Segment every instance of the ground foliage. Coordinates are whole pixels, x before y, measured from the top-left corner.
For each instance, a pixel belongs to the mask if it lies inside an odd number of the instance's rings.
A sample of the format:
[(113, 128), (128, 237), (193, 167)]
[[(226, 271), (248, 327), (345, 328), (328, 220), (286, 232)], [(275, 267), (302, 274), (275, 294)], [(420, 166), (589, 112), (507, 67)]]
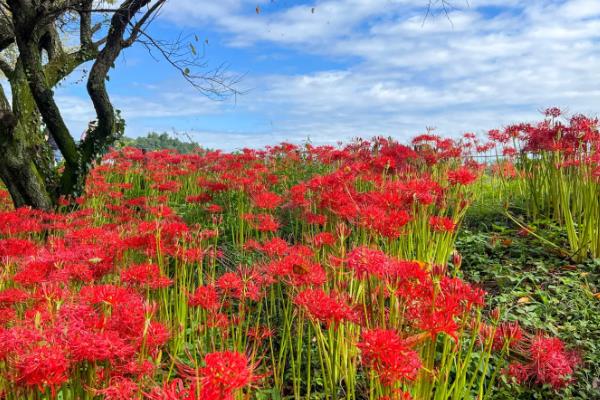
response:
[[(507, 217), (504, 209), (490, 194), (495, 189), (490, 187), (480, 206), (474, 207), (467, 216), (463, 230), (457, 240), (457, 248), (463, 256), (461, 274), (466, 280), (480, 284), (489, 294), (490, 301), (487, 306), (491, 309), (499, 307), (507, 320), (519, 321), (525, 327), (551, 332), (580, 351), (584, 362), (575, 375), (576, 379), (572, 386), (563, 392), (557, 393), (547, 388), (525, 388), (503, 377), (503, 385), (498, 386), (494, 398), (505, 399), (596, 399), (600, 397), (600, 260), (587, 260), (583, 262), (576, 262), (545, 242), (526, 232)], [(528, 225), (535, 234), (568, 248), (566, 234), (551, 221), (538, 221)], [(513, 201), (518, 204), (518, 198)]]

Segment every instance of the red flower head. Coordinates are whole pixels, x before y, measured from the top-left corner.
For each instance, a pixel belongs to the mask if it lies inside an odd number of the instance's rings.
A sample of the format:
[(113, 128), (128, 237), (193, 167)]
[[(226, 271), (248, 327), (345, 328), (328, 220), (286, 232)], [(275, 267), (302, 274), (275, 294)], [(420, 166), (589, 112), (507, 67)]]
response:
[(547, 384), (551, 386), (555, 389), (560, 389), (570, 384), (573, 380), (572, 376), (580, 361), (578, 354), (573, 351), (566, 350), (564, 344), (560, 339), (553, 337), (549, 337), (539, 334), (527, 341), (522, 341), (517, 347), (527, 361), (523, 363), (515, 363), (511, 364), (506, 372), (520, 383), (534, 382), (540, 384)]
[(359, 277), (364, 278), (370, 275), (382, 278), (385, 276), (388, 271), (388, 258), (386, 254), (380, 250), (371, 249), (360, 245), (347, 254), (347, 261), (348, 267), (354, 271)]
[(500, 324), (495, 333), (493, 347), (496, 350), (501, 350), (505, 344), (512, 348), (516, 345), (522, 340), (523, 336), (523, 332), (519, 323), (517, 322), (505, 322)]
[(320, 232), (314, 236), (312, 240), (313, 244), (317, 247), (321, 247), (325, 245), (330, 246), (334, 244), (335, 243), (335, 239), (334, 235), (329, 232)]
[(218, 310), (220, 304), (219, 301), (219, 297), (216, 288), (213, 286), (206, 285), (198, 287), (194, 293), (190, 296), (189, 301), (190, 306), (195, 307), (200, 307), (206, 310)]
[(271, 192), (263, 191), (261, 192), (254, 193), (251, 197), (253, 203), (257, 208), (268, 209), (276, 209), (282, 202), (282, 198), (278, 195)]
[(405, 380), (414, 380), (416, 377), (422, 365), (417, 352), (409, 348), (406, 342), (402, 341), (395, 330), (373, 329), (363, 331), (361, 340), (358, 345), (362, 355), (362, 363), (370, 367), (376, 372), (383, 383), (390, 386), (398, 382)]
[(289, 245), (286, 241), (280, 238), (276, 237), (265, 242), (262, 246), (261, 250), (271, 257), (276, 256), (282, 256), (288, 252)]
[(162, 275), (158, 265), (152, 264), (140, 264), (138, 265), (134, 265), (121, 272), (121, 282), (133, 285), (137, 285), (151, 288), (152, 289), (157, 289), (167, 287), (172, 284), (172, 280)]
[(443, 216), (431, 216), (429, 222), (430, 225), (434, 231), (441, 232), (453, 232), (456, 226), (456, 225), (451, 218)]
[(250, 384), (253, 380), (253, 368), (249, 363), (247, 357), (243, 354), (231, 351), (210, 353), (205, 356), (205, 366), (200, 369), (201, 381), (202, 386), (200, 398), (205, 399), (226, 400), (230, 400), (234, 398), (235, 391), (240, 389)]
[(579, 364), (579, 358), (574, 352), (570, 352), (565, 349), (564, 344), (560, 339), (538, 335), (533, 338), (530, 348), (531, 361), (530, 368), (535, 374), (535, 381), (542, 384), (548, 384), (557, 389), (565, 386), (571, 382), (575, 367)]
[(139, 387), (137, 383), (131, 379), (119, 377), (112, 380), (109, 386), (103, 389), (94, 390), (95, 395), (101, 395), (103, 399), (108, 400), (129, 400), (135, 398), (139, 391)]
[(16, 381), (21, 384), (27, 386), (36, 386), (41, 392), (48, 386), (53, 391), (68, 380), (67, 374), (70, 364), (64, 349), (55, 345), (44, 345), (33, 348), (29, 353), (19, 355), (16, 365), (17, 374)]
[(557, 107), (550, 107), (552, 108), (548, 108), (544, 111), (544, 115), (547, 117), (557, 118), (558, 117), (562, 114), (562, 111)]
[(460, 185), (468, 185), (472, 183), (477, 179), (477, 175), (471, 169), (464, 167), (462, 167), (455, 170), (448, 172), (448, 180), (451, 184), (455, 185), (459, 184)]
[(336, 325), (346, 320), (353, 321), (357, 320), (356, 312), (344, 301), (335, 296), (330, 295), (326, 293), (321, 289), (306, 289), (298, 294), (294, 300), (296, 304), (306, 310), (312, 319), (328, 324), (332, 323)]

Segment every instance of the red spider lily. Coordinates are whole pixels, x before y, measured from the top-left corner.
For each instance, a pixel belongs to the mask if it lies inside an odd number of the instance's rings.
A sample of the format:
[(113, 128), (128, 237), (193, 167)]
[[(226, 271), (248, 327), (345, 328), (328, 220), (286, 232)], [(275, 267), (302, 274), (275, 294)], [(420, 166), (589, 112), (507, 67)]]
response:
[(212, 195), (211, 195), (207, 193), (203, 193), (198, 195), (188, 196), (186, 198), (186, 202), (191, 203), (204, 203), (208, 202), (212, 200)]
[(347, 261), (348, 267), (356, 273), (359, 277), (364, 278), (371, 276), (376, 276), (380, 278), (384, 278), (388, 270), (388, 259), (385, 253), (379, 250), (376, 250), (361, 246), (354, 249), (347, 254)]
[(324, 226), (327, 221), (327, 217), (326, 215), (310, 213), (310, 212), (305, 214), (305, 219), (307, 223), (312, 224)]
[[(122, 376), (133, 377), (139, 379), (152, 378), (157, 371), (157, 366), (152, 362), (148, 360), (132, 360), (120, 365), (114, 362), (113, 376)], [(101, 381), (103, 379), (98, 379)]]
[(230, 295), (237, 298), (241, 298), (244, 292), (244, 283), (241, 277), (237, 274), (233, 272), (228, 272), (219, 277), (216, 283), (216, 286), (227, 295)]
[(243, 217), (258, 231), (265, 232), (275, 232), (280, 228), (280, 224), (273, 215), (269, 214), (248, 214)]
[(16, 375), (16, 382), (21, 385), (28, 386), (37, 386), (41, 392), (48, 386), (54, 394), (56, 389), (68, 380), (68, 371), (70, 367), (70, 363), (66, 355), (65, 349), (56, 345), (41, 345), (34, 348), (29, 352), (19, 354), (15, 363)]
[(307, 312), (312, 319), (329, 324), (336, 325), (344, 321), (357, 321), (358, 317), (354, 309), (344, 301), (342, 301), (338, 296), (326, 294), (322, 289), (307, 289), (298, 293), (294, 299), (294, 303), (307, 311)]
[(113, 305), (123, 304), (133, 296), (132, 292), (123, 287), (108, 284), (104, 285), (86, 286), (79, 292), (82, 301), (92, 304), (98, 304), (103, 303)]
[(167, 344), (171, 334), (168, 329), (163, 323), (155, 321), (151, 321), (148, 326), (143, 336), (137, 339), (142, 341), (144, 347), (148, 348), (152, 350), (157, 349)]
[(189, 302), (190, 306), (195, 307), (200, 307), (206, 310), (212, 311), (217, 310), (220, 306), (219, 296), (215, 287), (208, 285), (199, 286), (193, 294), (189, 298)]
[(0, 307), (0, 327), (9, 323), (17, 319), (17, 314), (15, 309), (13, 308)]
[(434, 231), (441, 232), (453, 232), (456, 227), (455, 222), (451, 218), (443, 216), (431, 216), (429, 220), (429, 224)]
[(201, 400), (199, 389), (194, 381), (186, 388), (183, 379), (176, 378), (169, 382), (164, 382), (162, 387), (156, 387), (152, 389), (150, 393), (145, 393), (145, 398), (149, 400)]
[(253, 371), (254, 367), (250, 365), (247, 357), (243, 354), (231, 351), (208, 353), (204, 358), (205, 366), (199, 370), (201, 386), (201, 399), (208, 399), (229, 400), (234, 398), (234, 393), (238, 390), (248, 385), (255, 379)]
[(255, 340), (260, 341), (273, 337), (274, 333), (273, 329), (270, 328), (266, 326), (261, 326), (257, 327), (250, 327), (247, 336)]
[(544, 111), (544, 115), (545, 115), (548, 117), (556, 118), (560, 116), (562, 114), (562, 110), (560, 108), (556, 107), (550, 107), (552, 108), (548, 108)]
[(157, 289), (167, 287), (172, 284), (172, 280), (162, 275), (158, 265), (152, 264), (140, 264), (138, 265), (133, 265), (129, 267), (121, 272), (121, 281), (127, 284), (144, 286), (153, 289)]
[(271, 257), (278, 256), (283, 256), (288, 252), (289, 248), (289, 244), (284, 240), (280, 238), (276, 237), (267, 241), (260, 246), (259, 247), (260, 251), (262, 251)]
[(450, 184), (457, 185), (455, 184), (464, 185), (468, 185), (472, 183), (477, 180), (477, 175), (470, 168), (462, 167), (448, 172), (448, 180)]
[(421, 367), (421, 362), (417, 353), (408, 346), (398, 335), (396, 331), (380, 329), (372, 329), (370, 330), (364, 330), (361, 335), (361, 340), (358, 345), (362, 355), (362, 363), (372, 369), (385, 385), (392, 385), (401, 381), (415, 379)]
[(5, 239), (0, 239), (0, 261), (4, 258), (15, 257), (20, 257), (30, 255), (34, 253), (36, 249), (36, 245), (32, 242), (28, 240), (22, 239), (10, 238)]
[(217, 204), (210, 204), (206, 206), (206, 210), (211, 213), (220, 213), (223, 211), (223, 207)]
[(493, 346), (495, 350), (501, 350), (505, 345), (511, 347), (517, 346), (523, 338), (523, 330), (518, 322), (505, 322), (500, 324), (495, 333), (494, 339)]
[(317, 234), (312, 238), (312, 243), (317, 247), (321, 247), (326, 245), (330, 246), (334, 244), (336, 240), (334, 236), (334, 235), (329, 232), (321, 232)]
[(504, 372), (506, 374), (515, 378), (518, 383), (523, 384), (527, 383), (530, 378), (530, 373), (529, 369), (526, 365), (519, 362), (512, 362)]
[(393, 394), (390, 396), (383, 396), (378, 398), (378, 400), (413, 400), (413, 399), (410, 394), (411, 393), (400, 391), (402, 390), (394, 390)]
[(190, 306), (195, 307), (200, 307), (206, 310), (213, 311), (218, 310), (220, 305), (219, 299), (219, 295), (215, 287), (206, 285), (207, 286), (199, 286), (193, 294), (189, 298), (189, 302)]
[(133, 380), (128, 378), (119, 377), (114, 379), (110, 382), (109, 386), (103, 389), (96, 389), (92, 391), (97, 395), (101, 395), (104, 399), (109, 400), (129, 400), (135, 398), (140, 392), (140, 388), (137, 382)]
[(261, 192), (254, 193), (251, 197), (253, 204), (258, 208), (271, 210), (276, 208), (283, 202), (282, 198), (278, 195), (271, 192), (263, 191)]
[(566, 350), (564, 344), (560, 339), (537, 334), (529, 339), (525, 342), (521, 342), (518, 347), (519, 351), (528, 360), (525, 362), (514, 362), (510, 364), (506, 373), (515, 378), (520, 383), (525, 383), (534, 382), (540, 384), (548, 384), (555, 389), (559, 389), (564, 387), (573, 381), (573, 375), (575, 368), (580, 364), (580, 358), (577, 352)]
[(135, 348), (126, 341), (118, 332), (110, 330), (105, 331), (77, 330), (73, 330), (69, 346), (70, 352), (75, 361), (88, 361), (92, 362), (101, 361), (105, 361), (117, 358), (124, 360), (135, 355)]
[(547, 337), (540, 335), (536, 335), (532, 340), (530, 345), (529, 352), (531, 357), (530, 370), (535, 373), (535, 380), (539, 383), (547, 383), (556, 388), (560, 388), (566, 386), (572, 379), (572, 375), (575, 367), (579, 362), (579, 357), (574, 353), (565, 350), (564, 344), (560, 339)]
[(9, 289), (0, 290), (0, 306), (4, 306), (11, 305), (18, 303), (24, 302), (30, 298), (30, 295), (26, 292), (20, 289), (14, 288), (7, 288)]
[(316, 286), (324, 284), (327, 279), (326, 273), (321, 264), (314, 262), (311, 258), (313, 252), (309, 248), (302, 246), (295, 246), (289, 249), (289, 253), (283, 257), (272, 261), (261, 267), (267, 277), (271, 277), (274, 279), (279, 279), (293, 286), (313, 285)]

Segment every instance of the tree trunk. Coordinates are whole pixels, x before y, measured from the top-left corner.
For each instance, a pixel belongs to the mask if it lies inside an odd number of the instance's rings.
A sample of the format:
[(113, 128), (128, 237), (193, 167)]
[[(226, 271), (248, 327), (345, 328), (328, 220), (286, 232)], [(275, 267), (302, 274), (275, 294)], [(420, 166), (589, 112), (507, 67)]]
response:
[(20, 134), (15, 123), (14, 116), (5, 113), (0, 119), (0, 153), (3, 155), (0, 158), (0, 177), (6, 185), (9, 192), (14, 203), (15, 207), (30, 206), (40, 209), (49, 210), (53, 208), (53, 201), (52, 196), (48, 192), (44, 179), (39, 172), (36, 165), (23, 147), (23, 142), (17, 139)]
[(16, 207), (30, 206), (37, 209), (50, 210), (54, 207), (52, 199), (46, 191), (44, 187), (44, 183), (34, 164), (16, 154), (4, 154), (3, 158), (0, 162), (0, 176), (5, 183), (7, 183), (7, 188)]
[(23, 69), (18, 63), (13, 73), (9, 78), (12, 94), (12, 108), (3, 91), (0, 87), (0, 178), (5, 184), (11, 196), (15, 207), (30, 206), (38, 209), (49, 210), (54, 207), (56, 198), (54, 191), (56, 176), (55, 172), (51, 165), (53, 160), (51, 151), (43, 136), (41, 120), (37, 112), (37, 108), (33, 99)]

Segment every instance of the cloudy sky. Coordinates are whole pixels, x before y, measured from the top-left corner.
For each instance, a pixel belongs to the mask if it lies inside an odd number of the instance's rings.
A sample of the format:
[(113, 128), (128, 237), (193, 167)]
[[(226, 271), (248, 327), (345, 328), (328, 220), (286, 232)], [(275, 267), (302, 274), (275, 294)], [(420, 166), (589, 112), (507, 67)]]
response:
[[(124, 52), (110, 77), (109, 87), (115, 104), (127, 120), (127, 136), (141, 136), (152, 130), (187, 132), (205, 147), (229, 149), (257, 147), (282, 141), (331, 143), (356, 137), (391, 136), (404, 140), (433, 126), (443, 135), (458, 135), (467, 131), (482, 132), (508, 123), (538, 118), (540, 109), (558, 105), (570, 111), (596, 114), (600, 107), (600, 0), (455, 0), (447, 18), (439, 9), (425, 19), (427, 0), (338, 0), (304, 1), (278, 0), (170, 0), (150, 29), (152, 36), (170, 41), (178, 37), (195, 42), (208, 71), (226, 63), (231, 75), (244, 75), (235, 88), (244, 94), (219, 101), (211, 100), (194, 89), (156, 53), (150, 54), (141, 44)], [(75, 136), (83, 131), (93, 113), (77, 73), (56, 91)]]

